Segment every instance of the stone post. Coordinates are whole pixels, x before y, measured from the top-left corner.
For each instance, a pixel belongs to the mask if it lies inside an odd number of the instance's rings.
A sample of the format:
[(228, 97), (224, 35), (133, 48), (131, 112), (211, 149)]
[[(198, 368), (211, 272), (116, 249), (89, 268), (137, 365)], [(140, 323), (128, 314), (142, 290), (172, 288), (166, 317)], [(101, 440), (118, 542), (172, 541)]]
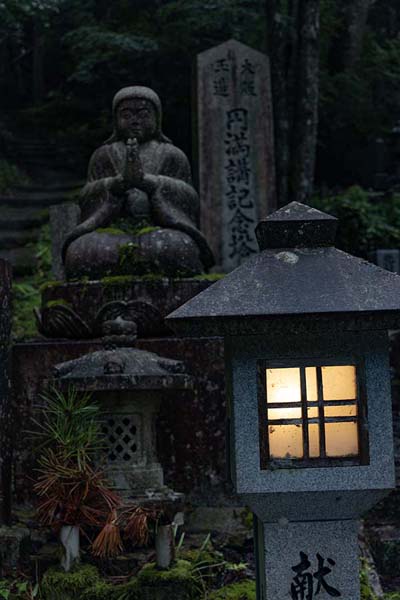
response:
[(11, 325), (11, 293), (12, 271), (11, 265), (7, 262), (0, 259), (0, 497), (1, 501), (0, 508), (0, 523), (4, 523), (9, 524), (11, 519), (11, 489), (12, 441), (12, 413), (10, 397), (10, 386), (8, 369)]
[(74, 203), (70, 202), (51, 206), (49, 210), (50, 218), (51, 242), (52, 266), (52, 274), (56, 280), (61, 280), (65, 279), (65, 274), (61, 256), (62, 248), (66, 235), (79, 223), (80, 217), (80, 207)]
[(243, 260), (257, 251), (257, 246), (254, 229), (260, 219), (264, 218), (276, 208), (273, 127), (269, 61), (267, 56), (233, 39), (198, 55), (196, 69), (197, 141), (194, 154), (198, 157), (199, 187), (201, 202), (201, 228), (213, 250), (219, 270), (229, 271), (240, 265)]

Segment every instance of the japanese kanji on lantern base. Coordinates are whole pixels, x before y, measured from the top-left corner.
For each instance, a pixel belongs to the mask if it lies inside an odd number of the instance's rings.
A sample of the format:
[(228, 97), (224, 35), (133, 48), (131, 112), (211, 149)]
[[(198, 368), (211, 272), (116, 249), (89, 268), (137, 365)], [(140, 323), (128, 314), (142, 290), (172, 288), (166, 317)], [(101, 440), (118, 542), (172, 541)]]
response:
[(290, 203), (259, 223), (256, 232), (261, 251), (227, 276), (182, 306), (167, 318), (171, 326), (186, 335), (223, 335), (225, 340), (231, 475), (236, 491), (255, 513), (259, 600), (307, 600), (341, 597), (345, 600), (360, 600), (358, 541), (358, 519), (395, 486), (394, 472), (388, 330), (400, 328), (400, 277), (338, 250), (334, 246), (337, 223), (335, 218), (299, 203)]

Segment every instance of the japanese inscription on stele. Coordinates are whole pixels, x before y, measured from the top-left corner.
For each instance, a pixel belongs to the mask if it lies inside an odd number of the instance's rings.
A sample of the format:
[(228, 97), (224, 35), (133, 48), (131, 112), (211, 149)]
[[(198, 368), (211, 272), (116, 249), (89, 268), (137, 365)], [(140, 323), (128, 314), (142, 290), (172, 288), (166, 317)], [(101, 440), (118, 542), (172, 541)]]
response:
[(201, 218), (201, 228), (207, 237), (214, 252), (218, 266), (224, 271), (230, 271), (258, 250), (254, 230), (257, 223), (275, 208), (275, 184), (273, 150), (273, 137), (269, 63), (267, 56), (233, 40), (198, 55), (197, 72), (197, 92), (198, 132), (196, 154), (199, 159), (199, 185), (202, 205)]

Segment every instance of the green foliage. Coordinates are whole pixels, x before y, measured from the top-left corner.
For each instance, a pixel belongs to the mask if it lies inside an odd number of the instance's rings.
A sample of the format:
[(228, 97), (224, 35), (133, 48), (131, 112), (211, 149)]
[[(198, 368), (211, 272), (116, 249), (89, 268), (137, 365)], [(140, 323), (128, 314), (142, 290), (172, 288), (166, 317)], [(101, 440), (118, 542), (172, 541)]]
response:
[(89, 393), (82, 394), (71, 387), (65, 393), (54, 387), (40, 397), (45, 401), (46, 411), (40, 410), (40, 420), (36, 420), (37, 431), (36, 435), (40, 440), (40, 448), (49, 449), (55, 452), (65, 464), (72, 462), (76, 463), (79, 469), (83, 469), (87, 463), (91, 461), (102, 446), (99, 419), (99, 407), (93, 401)]
[(6, 160), (2, 159), (0, 161), (0, 193), (4, 193), (9, 192), (14, 185), (20, 185), (28, 182), (29, 180), (27, 176), (21, 172), (19, 168), (15, 165)]
[(373, 592), (371, 589), (368, 578), (368, 570), (369, 568), (367, 563), (364, 559), (361, 564), (360, 577), (360, 586), (361, 600), (378, 600), (377, 596)]
[(70, 76), (69, 80), (91, 85), (104, 78), (108, 72), (112, 74), (116, 71), (129, 77), (129, 62), (146, 52), (154, 52), (158, 47), (157, 41), (148, 37), (135, 35), (134, 31), (122, 32), (109, 30), (99, 25), (86, 26), (86, 25), (65, 34), (64, 41), (70, 49), (72, 56), (76, 61), (76, 68)]
[(359, 187), (355, 186), (340, 195), (320, 198), (316, 197), (311, 200), (310, 204), (323, 211), (335, 216), (339, 219), (339, 225), (337, 241), (337, 247), (351, 254), (367, 258), (368, 252), (378, 248), (400, 248), (400, 195), (375, 198)]
[(51, 267), (51, 252), (50, 229), (48, 224), (43, 226), (37, 243), (32, 245), (32, 251), (36, 257), (37, 263), (36, 272), (31, 276), (16, 280), (13, 284), (13, 327), (12, 334), (14, 338), (18, 340), (31, 338), (37, 336), (37, 328), (34, 316), (34, 310), (40, 306), (41, 300), (41, 287), (46, 283)]
[(231, 584), (226, 586), (218, 591), (212, 592), (209, 596), (209, 600), (256, 600), (256, 585), (255, 581), (245, 580), (240, 582)]
[(40, 596), (39, 584), (33, 584), (29, 581), (21, 579), (8, 580), (4, 579), (0, 581), (0, 600), (33, 600)]

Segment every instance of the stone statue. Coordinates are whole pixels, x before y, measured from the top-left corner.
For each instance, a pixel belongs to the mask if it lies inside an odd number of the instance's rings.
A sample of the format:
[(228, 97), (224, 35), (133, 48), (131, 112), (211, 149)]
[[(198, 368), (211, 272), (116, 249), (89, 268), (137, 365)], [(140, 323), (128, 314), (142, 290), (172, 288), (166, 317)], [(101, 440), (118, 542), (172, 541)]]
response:
[(63, 249), (63, 258), (67, 279), (88, 276), (93, 279), (104, 275), (157, 273), (169, 276), (190, 276), (202, 272), (214, 264), (212, 252), (197, 225), (199, 216), (199, 198), (192, 185), (190, 166), (186, 156), (163, 135), (161, 126), (162, 112), (160, 99), (154, 91), (145, 87), (134, 86), (121, 89), (115, 96), (113, 102), (114, 131), (112, 136), (94, 152), (89, 162), (88, 179), (81, 196), (81, 223), (67, 236)]

